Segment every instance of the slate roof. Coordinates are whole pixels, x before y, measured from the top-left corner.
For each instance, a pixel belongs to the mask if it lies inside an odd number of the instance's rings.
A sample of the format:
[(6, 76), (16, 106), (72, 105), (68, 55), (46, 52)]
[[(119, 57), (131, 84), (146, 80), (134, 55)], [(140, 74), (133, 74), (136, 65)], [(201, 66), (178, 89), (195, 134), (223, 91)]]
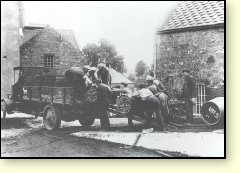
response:
[(76, 48), (79, 49), (79, 47), (75, 36), (73, 31), (72, 30), (60, 29), (55, 30), (61, 35), (62, 35), (63, 39), (64, 38)]
[(133, 84), (133, 82), (131, 81), (126, 77), (122, 74), (111, 68), (109, 68), (112, 79), (112, 84), (120, 84), (121, 82), (125, 82), (129, 84)]
[[(77, 49), (79, 50), (79, 47), (77, 42), (73, 31), (72, 30), (62, 29), (53, 29), (58, 33), (68, 42)], [(28, 41), (35, 36), (41, 33), (45, 28), (44, 26), (42, 29), (24, 29), (23, 32), (23, 36), (20, 37), (20, 45), (22, 45)], [(26, 26), (26, 28), (31, 28), (28, 26)]]
[(220, 24), (224, 24), (224, 1), (183, 1), (179, 3), (178, 3), (174, 10), (172, 12), (168, 17), (159, 30), (161, 32), (174, 30), (178, 30), (190, 28), (194, 28), (206, 26), (211, 26)]
[(22, 45), (28, 41), (32, 38), (37, 35), (42, 31), (40, 30), (24, 30), (23, 32), (23, 36), (20, 36), (20, 45)]

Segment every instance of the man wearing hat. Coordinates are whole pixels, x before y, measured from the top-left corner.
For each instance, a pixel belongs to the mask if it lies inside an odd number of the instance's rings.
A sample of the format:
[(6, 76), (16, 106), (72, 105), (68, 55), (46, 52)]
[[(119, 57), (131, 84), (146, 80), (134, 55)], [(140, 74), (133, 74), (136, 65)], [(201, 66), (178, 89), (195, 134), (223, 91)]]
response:
[(87, 74), (91, 68), (89, 65), (84, 65), (83, 70), (85, 75), (86, 74)]
[(196, 86), (194, 77), (191, 75), (190, 74), (190, 70), (186, 68), (182, 70), (183, 75), (184, 79), (183, 90), (183, 96), (185, 99), (186, 116), (187, 120), (186, 120), (188, 124), (194, 123), (193, 122), (193, 109), (194, 99), (196, 96)]
[(92, 86), (92, 82), (89, 77), (89, 72), (91, 68), (89, 65), (85, 65), (83, 68), (84, 76), (83, 78), (85, 82), (85, 86), (87, 90), (88, 89)]
[(102, 84), (103, 83), (107, 85), (111, 85), (111, 75), (108, 67), (106, 67), (106, 65), (102, 63), (101, 63), (97, 65), (97, 74), (98, 78), (102, 80)]
[(98, 79), (97, 72), (97, 68), (95, 67), (91, 67), (90, 71), (89, 72), (89, 79), (93, 82), (91, 83), (96, 83), (94, 82)]
[[(161, 112), (164, 119), (165, 123), (168, 123), (169, 119), (169, 114), (168, 101), (168, 97), (165, 93), (166, 88), (164, 87), (162, 83), (161, 82), (161, 86), (160, 87), (160, 82), (158, 80), (154, 80), (153, 77), (152, 77), (148, 75), (146, 78), (146, 80), (148, 84), (148, 88), (158, 99), (160, 103)], [(160, 89), (161, 88), (163, 89)]]

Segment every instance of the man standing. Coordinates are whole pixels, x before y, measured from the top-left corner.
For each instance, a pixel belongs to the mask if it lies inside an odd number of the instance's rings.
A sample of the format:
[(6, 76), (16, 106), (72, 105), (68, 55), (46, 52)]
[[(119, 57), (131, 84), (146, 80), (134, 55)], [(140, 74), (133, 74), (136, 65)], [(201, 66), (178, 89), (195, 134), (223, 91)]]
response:
[(190, 70), (186, 68), (182, 70), (182, 72), (184, 77), (183, 92), (183, 96), (185, 99), (185, 103), (186, 113), (187, 123), (189, 124), (193, 123), (193, 109), (194, 99), (196, 96), (196, 91), (195, 86), (196, 88), (195, 79), (190, 74)]
[(110, 123), (107, 112), (109, 106), (111, 94), (109, 86), (105, 84), (104, 85), (100, 79), (98, 79), (96, 80), (97, 90), (97, 99), (96, 103), (97, 111), (100, 117), (100, 119), (101, 125), (104, 130), (108, 130), (110, 127)]
[(110, 86), (111, 84), (111, 76), (109, 68), (104, 65), (106, 64), (101, 63), (97, 65), (97, 74), (98, 78), (102, 80), (102, 84), (103, 83)]

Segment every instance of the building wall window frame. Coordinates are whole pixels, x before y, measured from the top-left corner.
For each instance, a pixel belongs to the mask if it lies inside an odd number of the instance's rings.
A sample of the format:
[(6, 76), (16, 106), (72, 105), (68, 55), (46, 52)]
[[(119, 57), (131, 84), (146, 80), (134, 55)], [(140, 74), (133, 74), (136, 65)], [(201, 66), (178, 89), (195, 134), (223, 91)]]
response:
[(54, 56), (55, 58), (54, 54), (44, 54), (44, 67), (49, 68), (53, 68), (54, 66)]

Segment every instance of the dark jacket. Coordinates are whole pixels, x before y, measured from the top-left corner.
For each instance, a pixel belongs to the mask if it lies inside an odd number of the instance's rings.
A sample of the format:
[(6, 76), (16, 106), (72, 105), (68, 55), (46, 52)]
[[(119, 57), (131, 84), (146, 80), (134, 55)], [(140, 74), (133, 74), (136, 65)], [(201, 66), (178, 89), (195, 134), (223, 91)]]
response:
[(98, 78), (102, 80), (102, 84), (103, 83), (107, 85), (111, 85), (111, 75), (109, 69), (104, 67), (105, 68), (100, 69), (102, 70), (97, 71), (97, 74)]
[(158, 92), (163, 92), (169, 97), (170, 96), (166, 88), (162, 83), (163, 82), (159, 81), (159, 85), (157, 86)]
[(193, 76), (189, 75), (187, 75), (184, 80), (183, 89), (183, 97), (187, 100), (188, 100), (197, 96), (196, 90), (196, 86), (195, 79), (194, 80)]
[(110, 103), (111, 101), (110, 102), (111, 95), (111, 91), (110, 93), (109, 87), (104, 84), (101, 83), (97, 88), (97, 103), (103, 105), (101, 104), (105, 105)]

